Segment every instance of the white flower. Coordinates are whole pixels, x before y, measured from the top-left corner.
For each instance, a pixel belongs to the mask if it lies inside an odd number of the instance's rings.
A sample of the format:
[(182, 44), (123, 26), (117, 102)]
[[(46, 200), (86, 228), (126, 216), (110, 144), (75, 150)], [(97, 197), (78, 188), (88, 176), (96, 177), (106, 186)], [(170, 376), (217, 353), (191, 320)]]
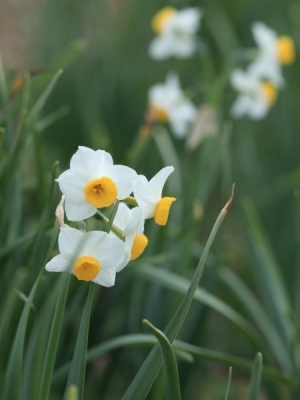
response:
[(266, 115), (269, 109), (274, 103), (277, 97), (277, 88), (269, 82), (262, 82), (254, 74), (237, 69), (233, 70), (230, 78), (232, 86), (240, 93), (231, 110), (232, 115), (237, 118), (246, 115), (254, 119), (261, 119)]
[[(144, 219), (142, 211), (140, 207), (135, 207), (131, 209), (123, 203), (120, 203), (114, 220), (113, 225), (123, 232), (124, 237), (125, 235), (124, 249), (125, 250), (123, 264), (127, 265), (130, 260), (134, 260), (142, 254), (148, 243), (147, 237), (143, 234), (144, 228)], [(115, 237), (115, 234), (112, 230), (109, 234)]]
[(134, 195), (138, 205), (142, 208), (145, 220), (146, 219), (154, 217), (155, 222), (159, 225), (166, 225), (168, 218), (170, 208), (172, 204), (176, 199), (172, 197), (162, 197), (162, 190), (165, 183), (168, 177), (175, 169), (171, 166), (161, 169), (149, 182), (144, 175), (139, 175), (139, 176), (134, 189)]
[(45, 265), (46, 270), (50, 272), (59, 272), (68, 271), (76, 276), (79, 280), (92, 281), (103, 286), (109, 287), (114, 285), (115, 281), (116, 272), (122, 268), (121, 262), (124, 252), (124, 245), (120, 240), (110, 237), (107, 233), (98, 231), (93, 231), (85, 233), (70, 227), (60, 228), (60, 232), (58, 242), (60, 254), (55, 257)]
[(187, 133), (187, 129), (189, 125), (193, 120), (197, 112), (197, 110), (193, 103), (185, 96), (181, 88), (178, 75), (174, 73), (169, 73), (166, 79), (166, 83), (156, 84), (149, 89), (148, 96), (150, 107), (156, 119), (163, 122), (169, 121), (175, 136), (179, 138), (185, 137)]
[(120, 165), (113, 165), (113, 160), (110, 154), (102, 150), (95, 151), (86, 147), (80, 146), (78, 150), (71, 159), (70, 165), (70, 169), (61, 174), (57, 180), (61, 189), (62, 193), (66, 196), (65, 207), (67, 218), (72, 221), (83, 220), (90, 217), (95, 214), (98, 208), (107, 207), (113, 204), (116, 199), (120, 200), (124, 199), (130, 195), (133, 189), (137, 176), (136, 172), (132, 169), (128, 167)]
[(257, 57), (249, 67), (249, 72), (255, 75), (260, 79), (265, 79), (271, 82), (275, 85), (279, 87), (284, 84), (284, 79), (282, 75), (281, 64), (287, 65), (293, 62), (295, 55), (294, 45), (291, 38), (287, 36), (278, 36), (276, 32), (260, 22), (255, 22), (252, 26), (252, 31), (254, 39), (259, 47), (259, 52)]
[(165, 7), (154, 16), (152, 20), (152, 27), (154, 32), (158, 34), (152, 41), (149, 48), (149, 54), (153, 59), (160, 60), (166, 59), (172, 56), (180, 58), (187, 58), (191, 56), (196, 52), (197, 46), (196, 32), (199, 28), (200, 18), (202, 15), (201, 11), (197, 8), (189, 8), (179, 11), (178, 11), (172, 7)]

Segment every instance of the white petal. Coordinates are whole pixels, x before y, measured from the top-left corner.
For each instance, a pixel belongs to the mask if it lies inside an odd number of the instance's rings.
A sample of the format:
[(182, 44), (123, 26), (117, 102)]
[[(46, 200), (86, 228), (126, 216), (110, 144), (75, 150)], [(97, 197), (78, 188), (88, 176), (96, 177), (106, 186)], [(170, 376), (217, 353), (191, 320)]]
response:
[(106, 253), (106, 250), (111, 247), (111, 239), (109, 235), (105, 232), (99, 231), (91, 231), (86, 233), (85, 233), (81, 243), (80, 242), (81, 247), (79, 251), (79, 255), (86, 255), (94, 257), (100, 261), (101, 261), (101, 255)]
[(167, 166), (169, 167), (165, 167), (158, 172), (150, 181), (149, 183), (149, 187), (151, 192), (157, 200), (161, 200), (160, 199), (162, 195), (162, 191), (165, 183), (170, 174), (174, 171), (174, 167), (172, 166)]
[(55, 256), (53, 259), (46, 264), (45, 269), (50, 272), (58, 272), (71, 271), (72, 267), (72, 263), (71, 263), (69, 258), (67, 258), (60, 254), (60, 255)]
[(112, 156), (109, 153), (104, 150), (97, 150), (96, 153), (100, 156), (101, 160), (101, 163), (106, 165), (108, 166), (112, 166), (113, 164), (113, 160)]
[(149, 218), (153, 217), (156, 206), (158, 200), (157, 199), (151, 191), (149, 186), (149, 182), (147, 180), (144, 175), (139, 175), (139, 176), (134, 189), (134, 196), (138, 204), (142, 209), (144, 214), (144, 218)]
[(112, 265), (106, 262), (105, 267), (103, 267), (97, 277), (91, 281), (106, 287), (110, 287), (114, 285), (115, 282), (116, 272)]
[(77, 250), (78, 246), (84, 235), (82, 232), (76, 229), (70, 227), (66, 227), (64, 228), (60, 228), (60, 232), (58, 240), (59, 249), (61, 254), (74, 254)]
[(161, 35), (156, 37), (151, 41), (148, 52), (149, 52), (149, 56), (155, 60), (163, 60), (168, 58), (172, 55), (173, 45), (173, 37), (169, 35)]
[(113, 224), (114, 225), (123, 231), (131, 220), (132, 216), (131, 217), (131, 212), (129, 208), (126, 204), (122, 203), (119, 203), (118, 209), (116, 215), (114, 219)]
[(117, 271), (120, 262), (123, 258), (125, 249), (124, 248), (124, 242), (117, 238), (111, 238), (111, 244), (110, 248), (107, 248), (101, 255), (101, 259), (103, 263), (103, 260), (108, 261)]
[(124, 235), (126, 235), (126, 236), (131, 233), (135, 232), (140, 235), (143, 233), (144, 229), (144, 219), (142, 209), (139, 207), (135, 207), (130, 211), (131, 215), (131, 218), (126, 227), (124, 230)]
[(82, 175), (77, 173), (77, 174), (70, 170), (68, 170), (63, 173), (56, 179), (63, 194), (67, 195), (69, 193), (79, 191), (83, 192), (84, 187), (88, 181)]
[(259, 22), (254, 22), (252, 25), (252, 30), (253, 36), (256, 42), (260, 47), (268, 50), (273, 47), (275, 47), (277, 36), (276, 32), (268, 27), (263, 23)]
[(107, 174), (115, 183), (117, 187), (118, 191), (117, 199), (122, 200), (129, 196), (132, 192), (137, 179), (137, 175), (136, 171), (129, 167), (121, 165), (115, 165), (108, 170), (107, 169)]
[(74, 193), (69, 193), (66, 197), (65, 205), (65, 209), (67, 217), (70, 221), (78, 221), (86, 219), (92, 216), (97, 212), (97, 208), (88, 203), (85, 198), (83, 192), (72, 192)]

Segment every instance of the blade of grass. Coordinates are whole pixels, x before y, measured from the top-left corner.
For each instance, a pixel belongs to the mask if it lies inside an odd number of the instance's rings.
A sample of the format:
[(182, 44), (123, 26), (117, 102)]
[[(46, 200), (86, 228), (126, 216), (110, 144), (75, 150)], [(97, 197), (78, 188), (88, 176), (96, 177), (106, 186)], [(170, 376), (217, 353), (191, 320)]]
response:
[[(177, 355), (179, 356), (183, 353), (199, 357), (207, 361), (221, 363), (225, 365), (233, 366), (241, 370), (251, 371), (253, 366), (253, 362), (244, 358), (233, 356), (220, 352), (206, 349), (183, 342), (175, 339), (172, 345)], [(145, 347), (154, 345), (158, 342), (151, 334), (129, 334), (116, 337), (108, 340), (96, 346), (89, 349), (87, 353), (87, 362), (93, 361), (102, 355), (118, 348), (127, 346), (138, 347)], [(279, 382), (288, 386), (293, 387), (297, 384), (297, 379), (293, 376), (282, 372), (272, 367), (264, 366), (263, 369), (263, 378), (270, 381)], [(65, 378), (70, 368), (70, 362), (60, 367), (53, 375), (53, 383), (57, 383)]]
[(232, 367), (230, 367), (229, 370), (228, 376), (228, 380), (227, 385), (226, 392), (224, 400), (228, 400), (229, 392), (231, 384), (232, 374)]
[(51, 383), (55, 359), (61, 330), (65, 306), (70, 278), (71, 275), (67, 272), (66, 274), (62, 274), (59, 285), (60, 285), (60, 292), (57, 301), (50, 333), (49, 337), (47, 350), (45, 358), (43, 370), (40, 387), (39, 398), (41, 400), (45, 400), (49, 398), (50, 387)]
[[(172, 344), (179, 331), (184, 321), (191, 304), (202, 274), (210, 248), (218, 230), (223, 220), (227, 214), (232, 202), (234, 190), (234, 186), (233, 186), (229, 200), (221, 211), (212, 229), (207, 242), (188, 290), (170, 322), (164, 332), (164, 333)], [(146, 397), (153, 383), (162, 363), (159, 345), (156, 345), (150, 353), (141, 368), (123, 397), (124, 400), (140, 400)]]
[(257, 354), (254, 361), (253, 366), (251, 377), (251, 379), (248, 391), (247, 400), (258, 400), (259, 396), (259, 392), (261, 380), (262, 370), (262, 355), (261, 353), (257, 353)]
[(70, 370), (66, 387), (64, 399), (67, 399), (67, 394), (71, 385), (75, 385), (78, 389), (78, 399), (81, 400), (83, 397), (84, 384), (86, 364), (86, 359), (88, 338), (90, 318), (92, 303), (93, 295), (95, 284), (90, 282), (89, 290), (85, 305), (81, 319), (79, 330), (76, 342), (75, 347), (73, 358)]
[(173, 349), (171, 344), (165, 335), (148, 321), (143, 319), (143, 324), (146, 328), (152, 332), (154, 336), (158, 339), (161, 349), (163, 360), (164, 370), (165, 376), (166, 398), (168, 400), (179, 400), (181, 399), (179, 379), (178, 372), (177, 364)]
[[(208, 292), (204, 289), (198, 287), (195, 292), (194, 299), (204, 304), (213, 309), (235, 324), (255, 346), (260, 346), (262, 345), (261, 341), (252, 325), (242, 316), (224, 302)], [(183, 293), (186, 293), (190, 284), (189, 280), (171, 272), (158, 267), (147, 265), (143, 265), (137, 261), (133, 265), (128, 267), (127, 270), (135, 275), (151, 281), (157, 285), (161, 285), (172, 290)]]
[[(12, 399), (17, 400), (21, 399), (22, 389), (22, 370), (24, 346), (25, 337), (28, 319), (32, 303), (44, 269), (44, 266), (40, 271), (37, 277), (28, 297), (28, 300), (24, 307), (18, 326), (9, 359), (4, 380), (3, 395), (2, 400), (10, 400)], [(58, 224), (56, 221), (55, 224), (50, 242), (44, 264), (45, 265), (54, 247), (58, 232)]]
[(293, 364), (289, 356), (287, 347), (278, 333), (272, 321), (269, 316), (265, 311), (260, 302), (256, 299), (254, 295), (235, 273), (226, 267), (222, 267), (219, 271), (219, 276), (224, 283), (229, 287), (233, 295), (238, 298), (239, 301), (251, 316), (256, 323), (258, 328), (262, 333), (266, 339), (265, 343), (271, 348), (272, 352), (276, 357), (280, 365), (287, 371), (292, 372), (293, 370)]
[(295, 335), (295, 329), (288, 316), (290, 314), (291, 308), (286, 288), (280, 272), (280, 268), (277, 261), (256, 210), (252, 200), (243, 201), (243, 206), (246, 218), (248, 234), (259, 266), (257, 270), (258, 275), (267, 292), (272, 310), (275, 314), (278, 323), (285, 339), (289, 343)]

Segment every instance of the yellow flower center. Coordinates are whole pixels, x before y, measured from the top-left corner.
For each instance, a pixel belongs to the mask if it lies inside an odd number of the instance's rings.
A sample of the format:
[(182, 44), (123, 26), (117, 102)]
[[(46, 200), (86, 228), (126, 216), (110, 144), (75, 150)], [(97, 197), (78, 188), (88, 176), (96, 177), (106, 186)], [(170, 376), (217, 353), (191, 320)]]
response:
[(151, 104), (150, 107), (152, 113), (156, 121), (157, 120), (163, 122), (167, 122), (169, 118), (168, 115), (167, 111), (162, 107), (158, 106), (154, 104)]
[(146, 247), (148, 244), (148, 239), (144, 234), (140, 235), (136, 235), (135, 233), (133, 245), (131, 251), (131, 255), (130, 260), (134, 260), (138, 258), (144, 251)]
[(289, 65), (290, 64), (294, 61), (295, 57), (295, 49), (293, 39), (288, 36), (282, 36), (278, 38), (277, 43), (277, 55), (279, 60), (281, 64), (285, 65)]
[(172, 7), (168, 6), (169, 7), (165, 7), (155, 14), (151, 22), (152, 28), (155, 33), (160, 34), (162, 33), (168, 21), (173, 17), (176, 12), (176, 9)]
[(154, 218), (155, 222), (159, 225), (163, 225), (162, 226), (166, 225), (168, 219), (169, 213), (170, 208), (173, 202), (177, 199), (173, 197), (162, 197), (157, 204), (155, 213)]
[(101, 178), (92, 180), (86, 184), (84, 188), (84, 192), (86, 200), (91, 204), (97, 208), (108, 207), (113, 204), (116, 199), (118, 191), (116, 186), (114, 182), (110, 178), (106, 177)]
[(73, 272), (75, 276), (76, 276), (78, 280), (90, 281), (96, 277), (99, 273), (101, 271), (101, 267), (100, 262), (96, 259), (92, 257), (88, 256), (82, 256), (75, 261), (73, 267)]
[(274, 85), (269, 82), (265, 82), (261, 84), (261, 89), (264, 97), (268, 105), (271, 106), (274, 104), (277, 98), (277, 93), (278, 93), (277, 89)]

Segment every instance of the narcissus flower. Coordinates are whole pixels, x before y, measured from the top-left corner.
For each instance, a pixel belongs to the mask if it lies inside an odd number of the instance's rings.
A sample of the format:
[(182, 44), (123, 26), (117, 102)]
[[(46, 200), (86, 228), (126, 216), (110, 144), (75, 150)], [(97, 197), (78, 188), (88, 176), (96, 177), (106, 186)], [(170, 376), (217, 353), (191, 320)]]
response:
[(158, 12), (152, 19), (152, 29), (157, 35), (152, 41), (149, 48), (149, 54), (153, 59), (158, 60), (166, 59), (172, 56), (180, 58), (187, 58), (193, 55), (197, 49), (197, 45), (196, 32), (199, 28), (200, 18), (202, 15), (201, 11), (197, 8), (189, 8), (179, 11), (172, 7), (165, 7)]
[(109, 287), (114, 285), (116, 273), (124, 267), (121, 263), (123, 259), (124, 249), (124, 244), (120, 240), (110, 237), (106, 232), (94, 231), (84, 233), (76, 229), (70, 227), (60, 228), (58, 242), (60, 254), (55, 257), (45, 265), (46, 270), (50, 272), (59, 272), (68, 271), (76, 276), (78, 280), (92, 281), (103, 286)]
[[(114, 219), (114, 226), (121, 230), (125, 238), (124, 247), (125, 253), (124, 255), (125, 259), (123, 263), (127, 264), (130, 260), (134, 260), (138, 258), (144, 251), (148, 243), (147, 237), (143, 234), (144, 228), (144, 219), (142, 211), (140, 207), (135, 207), (131, 209), (123, 203), (120, 203), (118, 210)], [(110, 235), (114, 236), (113, 230), (112, 232), (111, 230)]]
[(136, 172), (132, 169), (126, 166), (118, 165), (113, 165), (113, 160), (110, 154), (102, 150), (95, 151), (86, 147), (80, 146), (78, 150), (71, 159), (70, 165), (70, 169), (61, 174), (57, 180), (61, 189), (62, 193), (66, 196), (65, 207), (67, 218), (72, 221), (79, 221), (90, 217), (95, 214), (98, 208), (108, 207), (112, 205), (116, 199), (120, 200), (124, 199), (130, 195), (133, 189), (137, 176)]
[(231, 110), (232, 115), (237, 118), (246, 115), (254, 119), (261, 119), (266, 115), (270, 107), (275, 103), (277, 96), (277, 88), (272, 83), (260, 81), (256, 76), (248, 72), (237, 69), (231, 73), (231, 85), (240, 93)]
[(182, 138), (186, 136), (188, 127), (195, 117), (197, 110), (195, 106), (184, 94), (181, 88), (178, 75), (174, 73), (169, 73), (166, 79), (166, 83), (157, 84), (151, 87), (148, 92), (149, 106), (155, 119), (162, 122), (169, 122), (173, 131), (175, 136), (179, 138)]
[(139, 175), (139, 176), (134, 189), (134, 195), (138, 205), (142, 208), (145, 219), (154, 218), (155, 222), (159, 225), (166, 225), (168, 219), (169, 213), (170, 208), (172, 203), (177, 200), (173, 197), (162, 197), (162, 191), (165, 183), (170, 174), (174, 171), (174, 168), (170, 166), (171, 167), (166, 167), (160, 170), (149, 182), (144, 175)]
[(255, 40), (260, 49), (257, 57), (249, 67), (249, 72), (256, 75), (258, 78), (267, 80), (278, 86), (282, 86), (284, 83), (284, 79), (282, 75), (281, 66), (290, 64), (294, 61), (295, 55), (294, 41), (288, 36), (278, 36), (276, 32), (260, 22), (255, 22), (252, 26), (252, 32)]

